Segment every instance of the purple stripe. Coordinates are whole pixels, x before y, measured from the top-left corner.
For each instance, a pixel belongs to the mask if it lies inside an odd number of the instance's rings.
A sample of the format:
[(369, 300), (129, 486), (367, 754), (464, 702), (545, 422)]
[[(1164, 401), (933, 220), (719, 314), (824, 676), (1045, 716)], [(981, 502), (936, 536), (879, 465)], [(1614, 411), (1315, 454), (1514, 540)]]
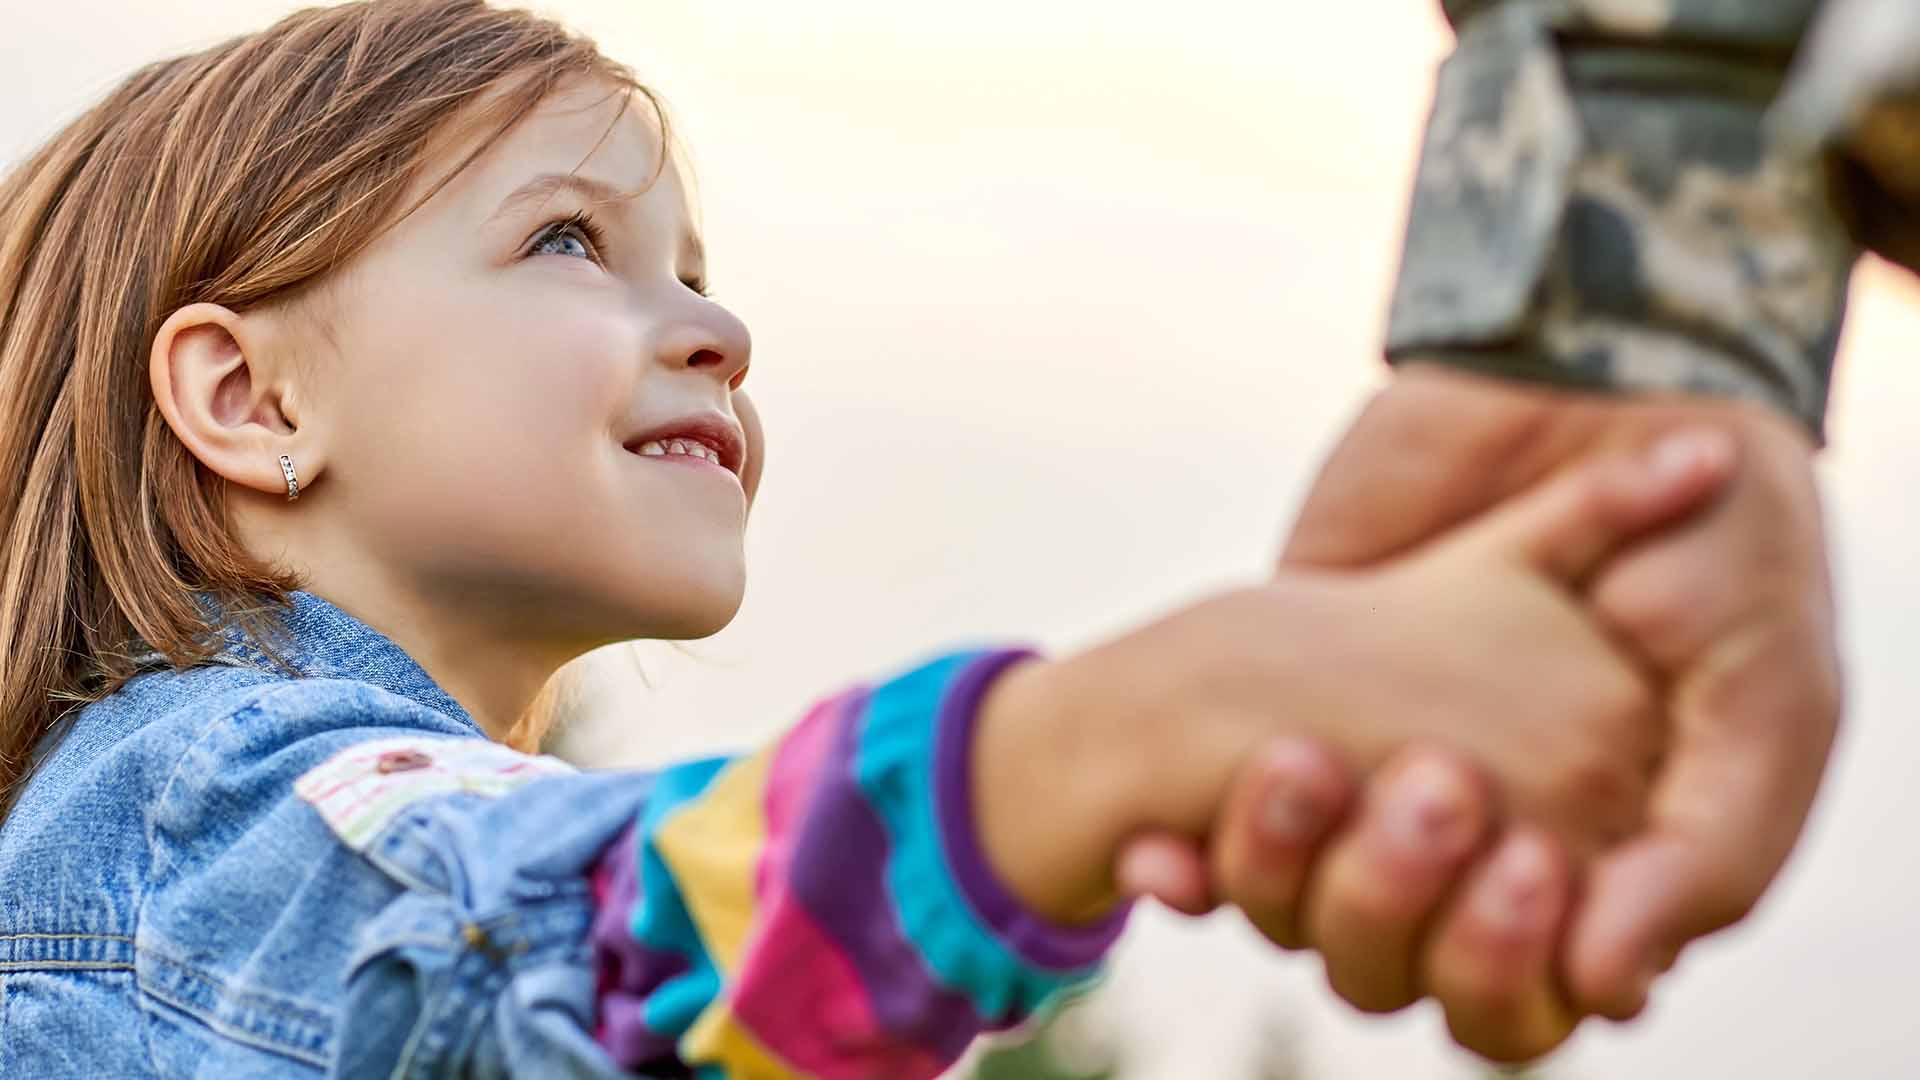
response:
[(943, 700), (934, 756), (934, 792), (947, 863), (969, 904), (992, 933), (1029, 966), (1052, 971), (1074, 971), (1092, 965), (1104, 955), (1123, 930), (1134, 901), (1128, 900), (1100, 920), (1086, 925), (1061, 925), (1030, 912), (1005, 886), (986, 859), (973, 826), (971, 745), (980, 701), (993, 679), (1013, 663), (1039, 655), (1032, 649), (1018, 648), (990, 652), (970, 664), (955, 678)]
[(675, 1054), (677, 1042), (673, 1036), (655, 1032), (645, 1023), (647, 996), (668, 980), (690, 969), (685, 955), (648, 950), (632, 935), (631, 920), (639, 899), (635, 834), (638, 824), (629, 825), (599, 858), (591, 874), (597, 907), (587, 938), (594, 957), (599, 1015), (595, 1037), (617, 1062), (629, 1068)]
[(944, 1061), (957, 1060), (985, 1024), (968, 996), (939, 986), (915, 945), (906, 937), (886, 884), (890, 853), (885, 825), (858, 785), (855, 770), (861, 724), (871, 693), (863, 688), (848, 694), (832, 744), (822, 763), (815, 796), (806, 808), (792, 863), (792, 890), (797, 901), (846, 953), (867, 991), (874, 1014), (889, 1033), (922, 1046)]

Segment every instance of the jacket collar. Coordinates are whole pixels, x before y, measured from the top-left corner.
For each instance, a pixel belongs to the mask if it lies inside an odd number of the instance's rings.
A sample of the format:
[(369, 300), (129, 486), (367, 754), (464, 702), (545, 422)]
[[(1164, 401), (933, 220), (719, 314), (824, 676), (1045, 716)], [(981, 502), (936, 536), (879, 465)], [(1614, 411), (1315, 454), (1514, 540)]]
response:
[[(375, 685), (444, 714), (480, 732), (472, 716), (407, 653), (383, 633), (316, 594), (305, 590), (290, 591), (292, 610), (282, 615), (279, 607), (268, 607), (269, 618), (285, 629), (269, 640), (282, 659), (302, 677), (353, 679)], [(193, 598), (217, 630), (221, 644), (210, 662), (286, 674), (234, 620), (224, 618), (214, 596), (198, 591)], [(166, 666), (166, 659), (154, 649), (139, 656), (138, 661)]]

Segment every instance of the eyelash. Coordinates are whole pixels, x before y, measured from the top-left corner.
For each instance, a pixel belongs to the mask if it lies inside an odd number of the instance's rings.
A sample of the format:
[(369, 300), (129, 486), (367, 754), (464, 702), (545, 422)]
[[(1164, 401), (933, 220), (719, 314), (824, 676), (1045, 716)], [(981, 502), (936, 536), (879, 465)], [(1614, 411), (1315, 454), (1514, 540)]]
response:
[[(603, 265), (609, 255), (605, 228), (596, 222), (587, 211), (577, 211), (566, 217), (551, 222), (538, 233), (529, 248), (536, 249), (549, 240), (562, 234), (570, 229), (577, 229), (585, 238)], [(683, 282), (684, 285), (704, 298), (710, 298), (712, 294), (704, 282)]]

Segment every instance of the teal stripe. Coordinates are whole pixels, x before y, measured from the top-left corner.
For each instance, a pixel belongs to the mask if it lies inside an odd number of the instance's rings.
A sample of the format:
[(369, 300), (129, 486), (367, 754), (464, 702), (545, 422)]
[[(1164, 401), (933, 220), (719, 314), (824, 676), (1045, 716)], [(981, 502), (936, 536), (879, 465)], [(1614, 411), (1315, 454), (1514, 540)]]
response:
[(721, 990), (721, 978), (688, 912), (678, 883), (658, 852), (656, 839), (659, 832), (677, 813), (702, 795), (718, 773), (737, 758), (723, 755), (676, 764), (659, 773), (637, 830), (639, 896), (629, 929), (639, 944), (652, 951), (686, 956), (690, 969), (664, 982), (645, 1000), (644, 1021), (654, 1032), (678, 1039)]
[(888, 886), (902, 929), (927, 962), (940, 984), (971, 997), (979, 1014), (989, 1020), (1031, 1013), (1059, 990), (1084, 980), (1084, 973), (1043, 972), (1029, 967), (982, 922), (964, 897), (944, 850), (933, 790), (933, 751), (942, 705), (955, 678), (987, 650), (971, 650), (941, 655), (875, 687), (864, 715), (858, 719), (860, 743), (855, 760), (856, 781), (882, 819), (889, 838)]

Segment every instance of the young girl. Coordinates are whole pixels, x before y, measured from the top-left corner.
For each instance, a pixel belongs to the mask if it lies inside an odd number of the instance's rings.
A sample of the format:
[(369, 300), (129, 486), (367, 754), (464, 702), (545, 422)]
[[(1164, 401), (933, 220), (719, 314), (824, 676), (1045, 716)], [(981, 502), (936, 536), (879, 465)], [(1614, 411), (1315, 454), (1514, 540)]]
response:
[[(1248, 751), (1280, 732), (1319, 738), (1363, 769), (1409, 741), (1441, 736), (1468, 749), (1503, 786), (1508, 808), (1597, 833), (1626, 826), (1658, 718), (1647, 687), (1583, 615), (1566, 588), (1639, 533), (1670, 523), (1711, 495), (1731, 463), (1700, 452), (1611, 460), (1563, 478), (1380, 570), (1251, 584), (1208, 597), (1069, 657), (1045, 658), (1020, 643), (960, 646), (822, 696), (771, 746), (649, 772), (581, 770), (535, 752), (549, 721), (545, 684), (565, 661), (611, 641), (704, 637), (728, 623), (743, 595), (743, 528), (762, 468), (745, 326), (702, 293), (703, 254), (663, 116), (629, 71), (547, 21), (470, 0), (376, 0), (297, 12), (264, 31), (142, 69), (17, 168), (0, 188), (0, 775), (0, 1076), (481, 1076), (928, 1077), (952, 1063), (977, 1033), (1016, 1024), (1095, 970), (1127, 918), (1111, 879), (1120, 843), (1143, 828), (1202, 834)], [(1619, 802), (1566, 813), (1567, 777), (1618, 781)]]

